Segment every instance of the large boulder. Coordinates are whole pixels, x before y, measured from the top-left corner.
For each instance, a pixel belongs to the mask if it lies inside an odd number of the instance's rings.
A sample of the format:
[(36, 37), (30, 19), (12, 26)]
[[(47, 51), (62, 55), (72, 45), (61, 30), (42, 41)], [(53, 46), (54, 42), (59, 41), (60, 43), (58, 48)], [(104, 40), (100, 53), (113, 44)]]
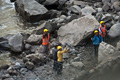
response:
[(110, 3), (104, 3), (104, 5), (102, 7), (103, 11), (107, 12), (110, 8)]
[(48, 29), (50, 33), (56, 31), (54, 30), (58, 29), (57, 24), (55, 23), (46, 22), (42, 24), (36, 28), (33, 32), (33, 33), (38, 35), (43, 34), (43, 30), (46, 29)]
[(8, 35), (1, 37), (0, 38), (0, 48), (1, 46), (0, 50), (6, 50), (6, 51), (10, 49), (10, 47), (8, 43), (9, 38), (13, 36), (14, 35), (9, 34)]
[(66, 25), (61, 27), (60, 28), (58, 31), (59, 40), (62, 44), (69, 43), (74, 46), (78, 45), (82, 40), (91, 35), (92, 31), (94, 31), (95, 28), (96, 30), (99, 26), (99, 24), (97, 20), (91, 15), (87, 15), (87, 16), (82, 17), (78, 19), (76, 19), (72, 21)]
[(9, 44), (11, 50), (15, 52), (22, 52), (24, 46), (23, 43), (23, 37), (21, 33), (18, 33), (13, 36), (8, 40)]
[(31, 61), (35, 64), (40, 64), (38, 63), (44, 62), (43, 55), (44, 54), (37, 53), (35, 54), (30, 54), (25, 57), (31, 60), (29, 61)]
[(116, 23), (118, 24), (114, 24), (111, 28), (109, 32), (109, 36), (114, 37), (120, 36), (120, 23)]
[(32, 34), (26, 41), (27, 43), (32, 44), (41, 44), (42, 42), (42, 35), (40, 35)]
[(118, 48), (116, 48), (113, 46), (104, 42), (100, 43), (98, 54), (98, 61), (100, 64), (103, 60), (104, 62), (104, 58), (105, 59), (116, 56), (120, 55), (117, 49)]
[(86, 8), (81, 9), (82, 15), (86, 15), (91, 14), (96, 12), (92, 7), (88, 6), (84, 7)]
[(38, 1), (32, 0), (16, 0), (15, 4), (15, 8), (18, 13), (22, 16), (23, 20), (25, 20), (29, 22), (34, 22), (46, 19), (48, 19), (46, 16), (46, 15), (48, 11), (45, 7), (37, 2)]
[(114, 2), (112, 6), (113, 9), (118, 12), (119, 10), (120, 12), (120, 1), (116, 1), (118, 2)]

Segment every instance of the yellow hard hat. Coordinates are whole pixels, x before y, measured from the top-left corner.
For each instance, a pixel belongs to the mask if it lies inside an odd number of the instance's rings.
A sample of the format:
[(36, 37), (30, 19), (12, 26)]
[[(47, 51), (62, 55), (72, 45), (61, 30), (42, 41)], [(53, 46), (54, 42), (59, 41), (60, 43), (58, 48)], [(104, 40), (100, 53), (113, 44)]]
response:
[(44, 32), (48, 32), (48, 29), (44, 29)]
[(98, 33), (98, 30), (95, 30), (94, 33)]
[(105, 21), (100, 21), (100, 24), (103, 24), (104, 22)]
[(63, 48), (60, 46), (57, 47), (58, 50)]

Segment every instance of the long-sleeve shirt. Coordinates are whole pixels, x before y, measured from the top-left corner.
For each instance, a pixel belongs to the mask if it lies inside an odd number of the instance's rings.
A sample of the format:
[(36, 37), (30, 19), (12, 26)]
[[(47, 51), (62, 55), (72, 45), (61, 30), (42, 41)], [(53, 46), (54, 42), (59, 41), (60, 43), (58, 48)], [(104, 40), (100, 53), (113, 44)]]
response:
[(63, 60), (63, 53), (69, 52), (68, 51), (66, 48), (65, 50), (59, 51), (57, 53), (57, 59), (58, 57), (57, 61), (59, 62), (62, 62)]
[(57, 53), (58, 51), (55, 47), (53, 50), (53, 58), (56, 62), (57, 60)]
[(102, 43), (103, 41), (103, 37), (101, 35), (95, 36), (97, 35), (94, 35), (93, 40), (93, 45), (99, 45), (101, 41)]

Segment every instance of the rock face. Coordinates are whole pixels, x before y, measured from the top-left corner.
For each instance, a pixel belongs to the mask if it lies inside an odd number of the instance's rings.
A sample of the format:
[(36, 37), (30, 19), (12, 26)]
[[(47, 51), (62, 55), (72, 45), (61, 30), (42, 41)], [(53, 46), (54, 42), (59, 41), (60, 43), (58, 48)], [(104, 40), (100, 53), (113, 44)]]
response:
[(42, 42), (42, 35), (38, 35), (32, 34), (26, 41), (27, 43), (34, 44), (41, 44)]
[(8, 42), (9, 42), (10, 49), (15, 52), (21, 52), (23, 49), (23, 38), (22, 34), (18, 33), (19, 34), (16, 34), (10, 38)]
[(82, 15), (86, 15), (91, 14), (96, 12), (92, 7), (88, 6), (87, 6), (81, 10), (82, 14)]
[(116, 24), (114, 24), (111, 28), (109, 32), (109, 36), (114, 37), (120, 36), (120, 23)]
[(114, 56), (118, 55), (118, 50), (114, 47), (113, 46), (108, 44), (104, 42), (102, 42), (99, 47), (98, 58), (98, 62), (100, 63), (106, 59)]
[(17, 0), (15, 3), (15, 7), (17, 12), (21, 15), (23, 19), (29, 22), (34, 22), (45, 19), (49, 19), (46, 17), (46, 13), (49, 11), (47, 9), (36, 1), (34, 0)]
[(59, 40), (62, 44), (69, 43), (74, 46), (78, 45), (80, 41), (89, 36), (90, 36), (90, 35), (94, 29), (98, 28), (99, 26), (99, 24), (97, 20), (91, 15), (87, 15), (87, 16), (82, 17), (78, 19), (76, 19), (64, 26), (60, 27), (60, 29), (58, 31)]

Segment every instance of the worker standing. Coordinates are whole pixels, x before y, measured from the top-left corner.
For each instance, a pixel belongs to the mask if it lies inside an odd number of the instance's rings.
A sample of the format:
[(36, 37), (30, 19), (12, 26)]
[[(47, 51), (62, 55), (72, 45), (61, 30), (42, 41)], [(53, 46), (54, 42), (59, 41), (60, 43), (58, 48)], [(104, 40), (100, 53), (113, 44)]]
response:
[(63, 53), (67, 53), (69, 49), (65, 48), (63, 51), (61, 46), (58, 46), (57, 49), (58, 50), (57, 55), (57, 74), (60, 75), (62, 71), (63, 63)]
[(104, 41), (106, 40), (106, 24), (105, 26), (104, 21), (102, 21), (100, 22), (101, 26), (99, 28), (99, 34), (102, 36)]
[(42, 39), (43, 51), (44, 55), (46, 55), (47, 54), (48, 56), (48, 52), (49, 42), (50, 36), (47, 29), (44, 29), (43, 33), (44, 32), (43, 36), (42, 34)]
[(57, 71), (57, 52), (58, 52), (57, 48), (58, 44), (56, 43), (53, 44), (54, 48), (52, 52), (53, 54), (53, 59), (54, 61), (53, 66), (53, 70)]
[(100, 34), (99, 36), (99, 31), (97, 30), (95, 30), (94, 33), (95, 34), (93, 38), (90, 39), (93, 41), (94, 49), (94, 53), (97, 58), (98, 56), (98, 50), (100, 42), (103, 42), (103, 38)]

